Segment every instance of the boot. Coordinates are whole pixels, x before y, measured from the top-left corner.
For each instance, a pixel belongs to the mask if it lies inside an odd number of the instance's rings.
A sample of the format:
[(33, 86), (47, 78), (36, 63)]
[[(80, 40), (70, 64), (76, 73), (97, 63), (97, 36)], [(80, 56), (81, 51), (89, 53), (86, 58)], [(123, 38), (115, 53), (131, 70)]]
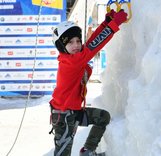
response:
[(83, 147), (82, 149), (81, 147), (80, 154), (79, 156), (97, 156), (97, 153), (94, 151), (89, 150)]

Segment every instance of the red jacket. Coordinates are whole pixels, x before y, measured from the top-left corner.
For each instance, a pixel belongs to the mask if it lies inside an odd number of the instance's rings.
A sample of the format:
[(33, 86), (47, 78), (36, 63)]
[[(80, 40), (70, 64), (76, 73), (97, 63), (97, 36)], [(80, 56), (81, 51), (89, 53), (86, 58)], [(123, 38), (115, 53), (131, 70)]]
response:
[(50, 103), (55, 109), (58, 109), (64, 111), (68, 109), (73, 110), (80, 110), (81, 108), (82, 103), (84, 99), (81, 95), (82, 89), (82, 79), (86, 70), (88, 76), (88, 80), (92, 72), (92, 70), (88, 63), (105, 45), (112, 38), (114, 33), (118, 31), (119, 29), (117, 25), (113, 20), (109, 23), (108, 23), (104, 21), (95, 31), (88, 40), (85, 45), (83, 45), (82, 51), (75, 54), (72, 54), (60, 53), (58, 57), (59, 64), (58, 68), (57, 77), (57, 83), (53, 93), (52, 96), (53, 97)]

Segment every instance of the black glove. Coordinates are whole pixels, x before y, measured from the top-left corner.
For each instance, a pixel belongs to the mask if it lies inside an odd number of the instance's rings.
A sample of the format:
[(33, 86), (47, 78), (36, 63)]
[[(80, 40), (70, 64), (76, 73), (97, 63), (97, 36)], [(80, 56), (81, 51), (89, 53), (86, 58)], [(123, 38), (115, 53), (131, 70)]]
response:
[(117, 13), (112, 9), (110, 12), (105, 15), (105, 21), (108, 23), (113, 19), (115, 14)]

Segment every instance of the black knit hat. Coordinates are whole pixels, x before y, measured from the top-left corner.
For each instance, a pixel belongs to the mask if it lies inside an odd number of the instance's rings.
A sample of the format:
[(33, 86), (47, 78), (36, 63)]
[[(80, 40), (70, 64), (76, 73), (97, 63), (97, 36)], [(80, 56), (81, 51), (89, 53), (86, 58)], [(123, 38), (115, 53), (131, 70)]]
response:
[(58, 39), (55, 43), (56, 48), (60, 51), (58, 52), (67, 53), (68, 53), (65, 47), (70, 40), (74, 37), (78, 37), (81, 41), (82, 43), (82, 32), (80, 28), (75, 26), (73, 27), (72, 27), (67, 30), (60, 36), (59, 41)]

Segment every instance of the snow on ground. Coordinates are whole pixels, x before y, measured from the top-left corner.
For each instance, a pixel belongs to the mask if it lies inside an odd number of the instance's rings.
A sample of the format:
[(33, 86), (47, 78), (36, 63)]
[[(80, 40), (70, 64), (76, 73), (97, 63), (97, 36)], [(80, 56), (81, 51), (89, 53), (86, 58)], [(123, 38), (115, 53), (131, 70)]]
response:
[[(17, 141), (13, 149), (10, 154), (12, 156), (52, 156), (53, 154), (54, 143), (53, 142), (53, 135), (49, 135), (48, 132), (52, 129), (49, 121), (50, 111), (49, 104), (50, 96), (43, 96), (45, 97), (34, 99), (30, 99), (28, 106), (26, 110), (25, 116), (19, 136)], [(24, 107), (27, 99), (19, 98), (14, 98), (6, 99), (0, 98), (0, 141), (0, 156), (6, 156), (14, 142), (24, 111)], [(91, 127), (82, 128), (82, 127), (77, 130), (80, 131), (76, 134), (73, 147), (72, 156), (78, 156), (79, 150), (83, 145), (86, 137), (90, 128)], [(87, 105), (88, 104), (92, 103), (93, 99), (101, 94), (101, 83), (88, 83)]]

